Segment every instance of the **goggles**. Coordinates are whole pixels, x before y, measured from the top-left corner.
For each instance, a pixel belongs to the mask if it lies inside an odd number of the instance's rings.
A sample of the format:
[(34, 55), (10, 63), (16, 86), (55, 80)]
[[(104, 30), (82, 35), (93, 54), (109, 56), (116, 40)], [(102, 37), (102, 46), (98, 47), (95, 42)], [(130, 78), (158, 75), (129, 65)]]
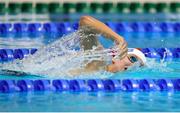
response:
[(132, 64), (133, 63), (134, 63), (138, 61), (138, 58), (134, 56), (130, 56), (129, 54), (128, 58)]

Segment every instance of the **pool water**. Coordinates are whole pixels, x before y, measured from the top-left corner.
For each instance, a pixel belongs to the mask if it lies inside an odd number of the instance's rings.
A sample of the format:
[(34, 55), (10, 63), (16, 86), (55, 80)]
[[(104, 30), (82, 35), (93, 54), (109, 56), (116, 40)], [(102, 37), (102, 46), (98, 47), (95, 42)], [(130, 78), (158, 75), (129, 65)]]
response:
[[(178, 106), (180, 103), (180, 92), (120, 92), (95, 92), (91, 93), (85, 92), (50, 92), (40, 92), (18, 93), (10, 93), (8, 94), (0, 93), (0, 111), (60, 111), (118, 111), (167, 111), (165, 112), (172, 111), (180, 111), (180, 107)], [(134, 70), (130, 69), (128, 71), (116, 73), (109, 76), (103, 76), (99, 75), (94, 78), (110, 78), (114, 79), (135, 78), (178, 78), (180, 75), (180, 59), (172, 59), (168, 61), (162, 62), (155, 59), (148, 59), (148, 66), (140, 69), (136, 67)], [(149, 33), (145, 34), (135, 33), (119, 33), (124, 36), (128, 43), (128, 47), (137, 47), (141, 48), (148, 47), (161, 48), (159, 47), (175, 48), (180, 45), (180, 34), (162, 33)], [(46, 79), (55, 79), (47, 76), (34, 76), (30, 75), (19, 77), (10, 75), (6, 75), (2, 73), (0, 75), (0, 79), (41, 79), (45, 78)], [(109, 43), (108, 41), (103, 44), (108, 45)], [(46, 45), (46, 43), (43, 44)]]
[[(139, 69), (141, 68), (133, 68), (128, 70), (124, 72), (119, 72), (114, 74), (108, 75), (103, 75), (97, 74), (93, 76), (91, 76), (91, 78), (106, 78), (117, 79), (134, 78), (140, 79), (147, 78), (178, 78), (180, 75), (180, 61), (179, 59), (175, 59), (171, 61), (168, 61), (160, 63), (160, 61), (157, 61), (153, 59), (148, 59), (149, 61), (149, 65), (146, 67)], [(47, 78), (51, 79), (55, 79), (62, 78), (63, 75), (60, 75), (52, 78), (51, 76), (47, 76), (33, 75), (18, 76), (11, 75), (6, 73), (1, 72), (0, 75), (0, 79), (47, 79)], [(80, 76), (81, 77), (74, 77), (77, 78), (84, 78), (86, 79), (90, 77), (84, 77)], [(71, 77), (70, 79), (72, 79)]]
[(101, 92), (90, 93), (82, 92), (84, 93), (60, 92), (35, 92), (31, 93), (16, 93), (4, 94), (0, 94), (1, 108), (1, 112), (15, 111), (18, 112), (22, 111), (35, 112), (56, 111), (56, 112), (60, 111), (77, 112), (94, 112), (92, 111), (99, 112), (110, 112), (131, 111), (135, 112), (139, 111), (143, 112), (152, 111), (157, 111), (155, 112), (161, 111), (168, 112), (172, 111), (176, 112), (180, 111), (179, 107), (178, 106), (180, 102), (180, 92), (111, 92), (105, 92), (107, 93)]
[[(132, 67), (134, 68), (129, 68), (128, 71), (112, 74), (104, 74), (98, 73), (94, 76), (90, 76), (90, 78), (119, 78), (117, 79), (126, 78), (172, 78), (179, 77), (180, 73), (180, 64), (180, 59), (176, 58), (170, 59), (159, 59), (147, 58), (148, 62), (146, 67), (142, 68)], [(136, 32), (138, 33), (133, 32), (127, 33), (128, 32), (124, 33), (118, 33), (123, 36), (126, 40), (129, 48), (134, 48), (132, 47), (141, 48), (147, 48), (145, 47), (154, 48), (178, 48), (180, 40), (180, 33), (169, 33), (165, 32), (159, 33), (151, 32), (153, 33), (146, 33)], [(33, 42), (29, 45), (30, 47), (32, 43), (32, 48), (36, 47), (39, 48), (43, 45), (47, 45), (53, 43), (57, 40), (58, 41), (58, 45), (62, 44), (60, 43), (62, 38), (56, 38), (52, 39), (49, 37), (41, 37), (40, 39), (32, 39), (33, 40), (38, 40), (38, 41), (41, 45), (41, 46), (33, 45), (38, 43), (37, 42), (33, 43)], [(22, 76), (20, 77), (14, 76), (13, 79), (20, 79), (25, 78), (30, 79), (49, 78), (53, 79), (58, 78), (62, 78), (64, 75), (61, 73), (59, 73), (58, 76), (46, 75), (42, 75), (42, 76), (38, 74), (38, 76), (33, 74), (33, 77), (32, 75)], [(107, 39), (101, 36), (99, 38), (100, 43), (106, 48), (107, 48), (111, 47), (113, 43), (112, 40)], [(0, 72), (1, 77), (0, 78), (1, 79), (12, 79), (12, 75), (7, 75), (7, 73), (4, 73)], [(21, 44), (28, 42), (27, 40), (21, 41), (17, 40), (17, 41), (14, 45), (17, 47), (18, 43), (19, 45), (19, 48), (23, 48)], [(75, 37), (78, 35), (75, 33), (65, 36), (64, 39)], [(76, 78), (89, 78), (89, 76), (76, 76)], [(45, 53), (41, 55), (43, 59), (43, 56), (48, 54), (50, 53)], [(40, 56), (37, 57), (39, 58), (35, 58), (35, 60), (39, 59), (41, 60)], [(13, 45), (7, 45), (8, 47), (6, 48), (13, 46)], [(10, 68), (14, 67), (14, 66), (10, 64)], [(47, 61), (50, 62), (55, 61), (53, 60), (51, 61)], [(31, 68), (35, 68), (35, 65), (34, 67)], [(60, 71), (60, 70), (61, 69), (57, 70)], [(18, 42), (19, 41), (20, 45)], [(49, 46), (52, 47), (54, 46)]]

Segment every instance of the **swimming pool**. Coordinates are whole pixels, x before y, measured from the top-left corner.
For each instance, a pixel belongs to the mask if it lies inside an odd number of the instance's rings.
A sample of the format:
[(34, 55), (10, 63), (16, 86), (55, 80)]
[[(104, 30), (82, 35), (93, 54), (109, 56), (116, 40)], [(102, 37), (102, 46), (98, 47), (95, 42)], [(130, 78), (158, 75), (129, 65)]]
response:
[[(117, 92), (113, 93), (109, 92), (108, 93), (100, 92), (91, 93), (83, 92), (79, 93), (63, 92), (34, 92), (32, 93), (20, 93), (0, 94), (1, 106), (4, 109), (1, 109), (2, 112), (13, 111), (34, 111), (32, 112), (39, 111), (43, 111), (41, 112), (48, 111), (79, 111), (77, 112), (86, 111), (97, 111), (109, 111), (107, 112), (114, 111), (135, 111), (133, 112), (140, 111), (162, 111), (167, 112), (174, 111), (178, 112), (179, 110), (179, 99), (180, 95), (179, 92)], [(11, 109), (8, 108), (11, 106)]]
[[(0, 93), (1, 111), (80, 111), (140, 111), (180, 111), (179, 107), (180, 101), (180, 93), (176, 91), (166, 91), (144, 92), (122, 92), (124, 91), (116, 92), (69, 92), (41, 91), (33, 92), (24, 92), (4, 93)], [(178, 58), (174, 58), (168, 61), (160, 63), (157, 59), (155, 60), (150, 59), (149, 67), (144, 69), (137, 69), (134, 71), (130, 70), (126, 72), (117, 73), (107, 78), (114, 79), (119, 79), (134, 78), (138, 79), (149, 78), (179, 78), (180, 74), (179, 72), (180, 66), (180, 62)], [(136, 47), (143, 48), (147, 47), (158, 48), (166, 47), (167, 48), (179, 48), (179, 39), (180, 35), (177, 33), (167, 33), (163, 32), (159, 33), (140, 33), (130, 32), (128, 33), (121, 33), (126, 39), (130, 47)], [(13, 77), (10, 75), (5, 75), (1, 74), (0, 79), (45, 79), (53, 79), (48, 77), (34, 76), (29, 75), (21, 77)], [(42, 38), (38, 43), (47, 44), (49, 38)], [(141, 41), (149, 43), (142, 44)], [(2, 45), (7, 48), (8, 48), (8, 45)], [(38, 45), (33, 46), (38, 48), (40, 46)], [(103, 78), (100, 74), (98, 78)], [(104, 42), (104, 43), (108, 44), (108, 41)], [(21, 48), (21, 45), (18, 47)], [(11, 109), (8, 108), (11, 106)]]
[[(79, 17), (87, 13), (101, 20), (109, 21), (105, 23), (124, 37), (128, 43), (128, 47), (133, 48), (141, 48), (145, 51), (149, 50), (146, 55), (148, 57), (148, 66), (141, 69), (135, 67), (135, 71), (130, 69), (128, 71), (114, 74), (106, 73), (99, 73), (90, 77), (74, 77), (77, 79), (110, 79), (114, 80), (137, 79), (145, 79), (149, 80), (154, 79), (178, 79), (180, 75), (180, 54), (179, 50), (180, 40), (179, 6), (179, 2), (165, 3), (150, 3), (146, 1), (145, 4), (136, 2), (124, 3), (126, 2), (112, 3), (92, 3), (89, 4), (85, 3), (64, 3), (54, 2), (48, 4), (46, 3), (23, 3), (16, 2), (8, 4), (5, 0), (0, 5), (3, 9), (0, 9), (0, 20), (7, 23), (0, 23), (0, 62), (5, 59), (2, 58), (2, 50), (10, 49), (11, 53), (16, 48), (19, 52), (23, 48), (26, 52), (34, 48), (39, 50), (42, 46), (47, 45), (58, 39), (64, 35), (73, 32), (77, 27), (77, 22), (73, 22), (79, 20)], [(65, 92), (51, 90), (49, 91), (30, 91), (26, 92), (13, 91), (10, 93), (2, 93), (4, 90), (1, 83), (0, 89), (0, 112), (15, 111), (43, 111), (41, 112), (48, 111), (96, 111), (96, 112), (105, 111), (110, 112), (123, 111), (150, 111), (179, 112), (180, 110), (179, 103), (180, 105), (180, 92), (175, 90), (166, 90), (162, 91), (158, 90), (152, 91), (122, 91), (124, 90), (116, 91), (99, 91), (95, 92), (81, 91), (63, 91)], [(0, 72), (0, 83), (4, 80), (16, 80), (14, 81), (23, 80), (37, 80), (41, 79), (46, 80), (46, 79), (51, 80), (62, 79), (63, 74), (54, 77), (48, 76), (34, 75), (16, 76), (6, 73)], [(111, 45), (109, 40), (100, 39), (101, 43), (106, 46)], [(49, 23), (48, 20), (59, 21), (71, 21), (71, 23), (65, 22)], [(39, 22), (45, 21), (45, 25)], [(119, 22), (122, 21), (128, 21), (131, 23), (125, 22)], [(25, 56), (15, 56), (22, 58)], [(11, 55), (7, 56), (13, 59)], [(16, 23), (8, 23), (13, 21)], [(71, 78), (64, 78), (67, 79), (73, 79)], [(23, 21), (22, 23), (18, 21)], [(171, 89), (171, 84), (169, 86)], [(16, 89), (17, 87), (12, 87)]]

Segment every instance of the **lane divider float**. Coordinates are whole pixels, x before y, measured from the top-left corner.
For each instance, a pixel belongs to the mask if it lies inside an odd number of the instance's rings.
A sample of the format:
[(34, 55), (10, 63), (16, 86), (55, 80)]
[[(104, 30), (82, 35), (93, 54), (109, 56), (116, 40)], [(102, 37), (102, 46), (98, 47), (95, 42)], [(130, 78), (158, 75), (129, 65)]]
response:
[[(151, 58), (160, 59), (164, 59), (168, 60), (171, 59), (171, 60), (175, 58), (180, 58), (180, 48), (141, 48), (140, 50), (144, 53), (146, 57)], [(20, 60), (28, 56), (28, 55), (32, 55), (39, 49), (33, 48), (29, 49), (25, 48), (20, 48), (22, 49), (0, 49), (0, 62), (12, 61), (12, 60), (16, 59), (20, 59)]]
[[(77, 30), (78, 28), (78, 24), (77, 22), (73, 23), (68, 22), (46, 23), (24, 23), (20, 22), (22, 23), (0, 23), (0, 37), (30, 37), (51, 36), (60, 37), (66, 34), (68, 34)], [(163, 32), (172, 33), (179, 33), (180, 31), (180, 23), (178, 22), (155, 22), (157, 23), (151, 22), (105, 22), (106, 26), (107, 25), (115, 31), (115, 32), (120, 33), (127, 32), (146, 33), (148, 32), (153, 33), (151, 32), (160, 33), (165, 33)]]
[(122, 79), (124, 80), (116, 79), (86, 79), (88, 80), (78, 79), (68, 80), (62, 79), (50, 80), (44, 79), (40, 80), (28, 80), (30, 79), (24, 80), (0, 80), (0, 92), (2, 93), (21, 92), (43, 91), (56, 91), (60, 92), (64, 91), (81, 92), (97, 92), (101, 91), (106, 92), (115, 92), (119, 91), (130, 92), (155, 91), (180, 91), (180, 79), (178, 78), (176, 79)]

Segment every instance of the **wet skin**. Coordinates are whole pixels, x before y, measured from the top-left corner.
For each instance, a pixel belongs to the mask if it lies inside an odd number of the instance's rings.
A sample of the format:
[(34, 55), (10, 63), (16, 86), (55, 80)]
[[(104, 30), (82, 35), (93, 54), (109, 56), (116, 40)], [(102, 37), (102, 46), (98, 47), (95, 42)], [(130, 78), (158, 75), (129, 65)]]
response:
[(130, 58), (126, 57), (120, 60), (121, 59), (113, 59), (112, 61), (112, 65), (110, 65), (107, 67), (107, 71), (111, 72), (115, 72), (127, 70), (127, 68), (133, 65), (133, 63), (128, 59)]

